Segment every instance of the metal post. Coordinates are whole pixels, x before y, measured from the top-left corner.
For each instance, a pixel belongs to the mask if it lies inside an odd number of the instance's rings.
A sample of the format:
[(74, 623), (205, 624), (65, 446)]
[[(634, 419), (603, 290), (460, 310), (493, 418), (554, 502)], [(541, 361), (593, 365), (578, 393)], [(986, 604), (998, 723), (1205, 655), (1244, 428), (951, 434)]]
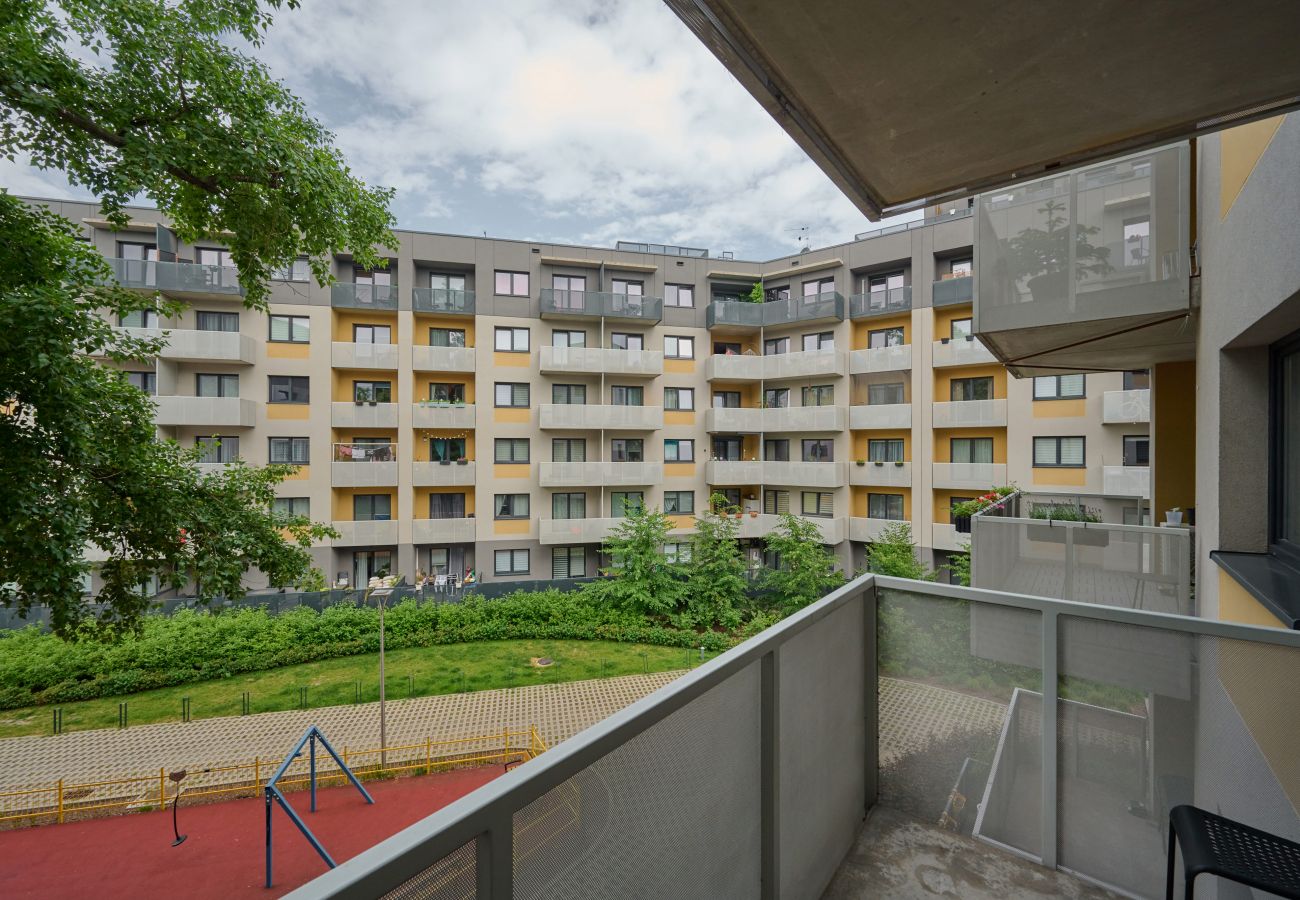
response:
[(57, 815), (56, 819), (58, 824), (62, 824), (64, 819), (64, 811), (63, 807), (64, 797), (64, 783), (63, 779), (59, 779), (57, 786)]
[(474, 896), (483, 900), (511, 900), (513, 893), (513, 820), (510, 811), (504, 810), (488, 829), (477, 837), (476, 844), (476, 891)]
[(260, 757), (255, 757), (254, 766), (254, 781), (255, 785), (260, 784)]
[(426, 775), (430, 773), (431, 769), (431, 739), (426, 736)]
[(868, 811), (877, 803), (879, 791), (879, 733), (878, 608), (879, 592), (874, 586), (862, 595), (863, 615), (865, 736), (867, 755), (864, 777), (866, 807)]
[(780, 770), (779, 757), (780, 747), (779, 692), (780, 663), (777, 651), (773, 650), (761, 657), (760, 680), (760, 879), (762, 900), (774, 900), (779, 894), (780, 858), (780, 831), (779, 802)]
[(265, 804), (265, 887), (270, 888), (272, 884), (272, 801), (271, 792), (268, 787), (264, 790)]
[(379, 603), (379, 686), (380, 722), (380, 765), (381, 771), (386, 765), (386, 706), (385, 663), (385, 625), (384, 616), (385, 598), (381, 595)]
[(1042, 705), (1041, 788), (1040, 855), (1043, 866), (1055, 869), (1057, 864), (1057, 751), (1058, 667), (1058, 614), (1054, 609), (1041, 613)]
[(315, 812), (316, 810), (317, 793), (316, 754), (316, 739), (314, 733), (310, 740), (309, 762), (310, 766), (310, 811)]
[[(1065, 529), (1063, 589), (1061, 599), (1068, 600), (1074, 600), (1073, 582), (1074, 578), (1074, 528), (1063, 525)], [(1049, 522), (1049, 528), (1053, 523)]]
[(165, 795), (165, 784), (166, 782), (165, 769), (160, 767), (159, 776), (159, 803), (160, 809), (165, 809), (165, 804), (166, 800)]

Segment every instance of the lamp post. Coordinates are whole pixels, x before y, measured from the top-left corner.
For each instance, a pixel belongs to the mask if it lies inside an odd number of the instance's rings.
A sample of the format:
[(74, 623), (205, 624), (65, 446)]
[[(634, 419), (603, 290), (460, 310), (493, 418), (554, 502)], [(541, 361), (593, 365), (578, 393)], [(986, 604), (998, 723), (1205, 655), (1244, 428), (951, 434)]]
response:
[(173, 827), (175, 839), (170, 846), (177, 847), (186, 841), (188, 835), (183, 835), (179, 833), (177, 821), (177, 812), (179, 800), (182, 790), (179, 783), (187, 777), (187, 770), (180, 770), (169, 773), (169, 779), (176, 784), (176, 793), (173, 800)]
[(379, 622), (379, 700), (380, 722), (380, 769), (386, 767), (386, 693), (385, 652), (385, 624), (384, 619), (386, 599), (391, 595), (396, 579), (391, 576), (371, 578), (368, 595), (377, 598)]

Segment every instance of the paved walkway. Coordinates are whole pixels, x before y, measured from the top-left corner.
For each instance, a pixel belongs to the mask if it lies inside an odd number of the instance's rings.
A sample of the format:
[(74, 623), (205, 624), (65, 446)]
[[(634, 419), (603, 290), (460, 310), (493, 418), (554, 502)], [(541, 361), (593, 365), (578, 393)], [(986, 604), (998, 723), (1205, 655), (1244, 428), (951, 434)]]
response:
[(932, 740), (940, 740), (957, 731), (967, 729), (1000, 731), (1007, 714), (1009, 705), (944, 688), (917, 682), (882, 677), (880, 681), (879, 718), (880, 764), (885, 765), (907, 752), (924, 747)]

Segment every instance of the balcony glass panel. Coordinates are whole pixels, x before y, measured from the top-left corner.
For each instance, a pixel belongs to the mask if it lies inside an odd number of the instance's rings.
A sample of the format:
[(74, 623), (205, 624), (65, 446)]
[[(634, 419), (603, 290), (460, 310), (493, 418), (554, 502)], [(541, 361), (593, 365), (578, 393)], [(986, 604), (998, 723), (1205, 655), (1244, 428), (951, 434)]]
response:
[(393, 284), (337, 283), (331, 287), (331, 306), (338, 308), (347, 308), (393, 310), (398, 309), (398, 286)]
[(860, 318), (885, 315), (909, 311), (912, 306), (912, 290), (911, 285), (853, 295), (850, 299), (850, 318)]
[(471, 291), (440, 288), (415, 288), (412, 292), (412, 307), (415, 312), (457, 315), (472, 315), (476, 312), (475, 293)]

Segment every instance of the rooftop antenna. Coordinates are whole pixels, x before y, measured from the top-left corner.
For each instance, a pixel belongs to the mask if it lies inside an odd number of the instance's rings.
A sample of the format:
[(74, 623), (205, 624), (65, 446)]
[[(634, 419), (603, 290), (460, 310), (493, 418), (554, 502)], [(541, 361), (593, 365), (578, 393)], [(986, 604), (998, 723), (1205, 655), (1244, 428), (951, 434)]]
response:
[(800, 246), (798, 252), (801, 254), (811, 251), (810, 226), (805, 225), (787, 230), (793, 233), (797, 233)]

